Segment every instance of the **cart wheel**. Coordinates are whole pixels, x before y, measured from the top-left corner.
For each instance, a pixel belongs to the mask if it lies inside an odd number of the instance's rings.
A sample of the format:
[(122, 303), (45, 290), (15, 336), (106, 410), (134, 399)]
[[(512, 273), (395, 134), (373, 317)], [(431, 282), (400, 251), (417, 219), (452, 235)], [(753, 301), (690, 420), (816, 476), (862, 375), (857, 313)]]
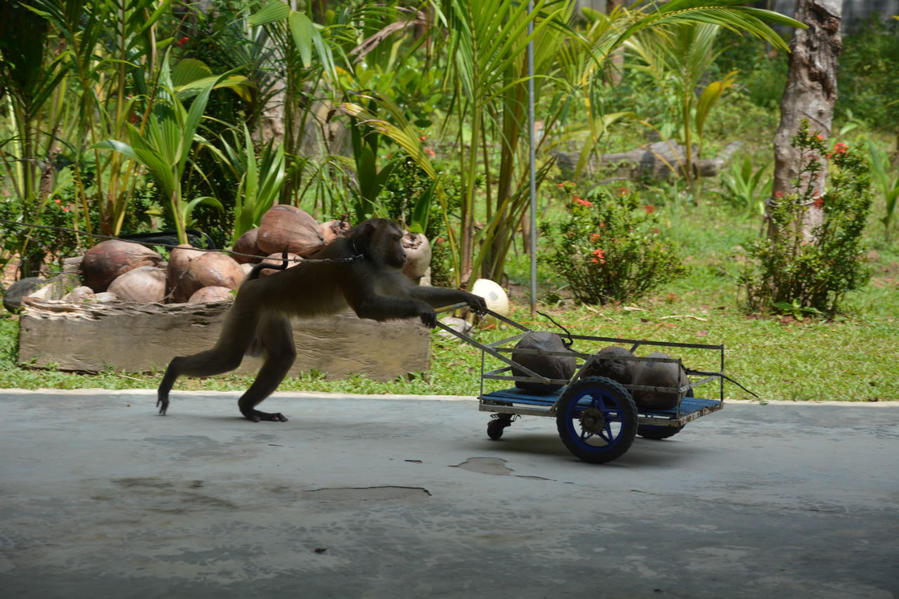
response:
[(619, 383), (604, 377), (586, 377), (569, 385), (557, 403), (557, 428), (561, 439), (571, 453), (585, 461), (593, 463), (605, 463), (620, 457), (629, 449), (636, 435), (638, 412), (629, 392)]
[(499, 440), (502, 436), (505, 428), (511, 425), (512, 421), (512, 414), (496, 414), (492, 420), (488, 423), (487, 430), (488, 437), (492, 440)]
[(668, 438), (673, 436), (682, 430), (684, 425), (671, 427), (665, 426), (639, 425), (637, 429), (637, 434), (647, 439), (660, 440)]

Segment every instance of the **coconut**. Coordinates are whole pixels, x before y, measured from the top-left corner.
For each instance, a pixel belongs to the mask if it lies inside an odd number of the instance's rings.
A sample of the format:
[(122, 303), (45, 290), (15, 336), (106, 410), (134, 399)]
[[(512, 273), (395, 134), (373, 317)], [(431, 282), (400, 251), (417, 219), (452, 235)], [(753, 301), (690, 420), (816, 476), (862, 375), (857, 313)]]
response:
[(138, 303), (147, 303), (162, 302), (165, 296), (166, 280), (166, 274), (162, 269), (151, 266), (143, 266), (131, 270), (116, 278), (109, 286), (108, 291), (114, 294), (123, 301)]
[(86, 252), (80, 264), (80, 271), (83, 277), (84, 284), (88, 286), (95, 292), (105, 291), (113, 280), (130, 270), (143, 266), (156, 266), (162, 261), (162, 257), (156, 252), (140, 244), (119, 240), (107, 240), (98, 244)]
[(173, 302), (180, 303), (187, 301), (191, 294), (203, 286), (189, 281), (191, 262), (203, 256), (205, 252), (194, 248), (187, 244), (182, 244), (171, 250), (167, 270), (167, 294)]
[[(529, 331), (521, 338), (513, 349), (512, 360), (517, 363), (544, 377), (552, 379), (570, 380), (576, 370), (576, 357), (564, 344), (560, 336), (554, 333), (535, 331)], [(562, 384), (516, 381), (516, 386), (530, 392), (540, 394), (548, 394), (560, 388)], [(527, 377), (532, 376), (518, 368), (512, 366), (512, 374), (517, 377)], [(550, 352), (565, 352), (571, 355), (550, 355)]]
[[(280, 253), (275, 253), (266, 257), (262, 262), (266, 264), (271, 264), (279, 267), (270, 269), (266, 268), (261, 270), (259, 274), (260, 278), (274, 274), (281, 271), (280, 266), (283, 264), (283, 255)], [(295, 254), (289, 253), (287, 255), (288, 260), (287, 265), (287, 269), (297, 266), (303, 258)]]
[(204, 303), (226, 301), (234, 300), (234, 296), (230, 288), (222, 286), (206, 286), (193, 293), (189, 298), (188, 303)]
[(259, 262), (265, 254), (257, 246), (258, 228), (253, 228), (241, 235), (234, 244), (232, 249), (235, 253), (232, 256), (235, 261), (241, 264)]
[[(689, 383), (687, 375), (683, 368), (676, 362), (641, 361), (634, 374), (633, 385), (679, 389), (675, 391), (637, 390), (631, 392), (637, 407), (647, 409), (669, 409), (677, 407), (683, 399), (686, 393), (678, 390)], [(672, 359), (668, 354), (657, 352), (646, 356), (647, 358), (664, 359)]]
[(414, 234), (406, 231), (402, 239), (402, 245), (406, 253), (406, 263), (403, 269), (403, 273), (414, 282), (418, 283), (427, 270), (430, 264), (432, 254), (430, 245), (426, 237), (420, 233)]
[[(219, 252), (203, 252), (179, 249), (176, 266), (171, 266), (175, 261), (175, 251), (169, 265), (169, 286), (172, 291), (172, 301), (179, 303), (188, 301), (191, 295), (200, 289), (207, 286), (221, 286), (236, 290), (244, 278), (244, 273), (240, 265), (234, 259), (227, 255)], [(184, 264), (185, 253), (188, 258)]]
[(510, 313), (510, 303), (507, 294), (500, 285), (489, 279), (477, 279), (472, 288), (472, 293), (483, 298), (487, 305), (488, 309), (499, 314), (506, 316)]
[(326, 244), (319, 224), (309, 214), (302, 210), (293, 206), (282, 204), (278, 204), (269, 209), (262, 217), (258, 231), (256, 244), (260, 250), (266, 254), (279, 253), (285, 250), (300, 256), (307, 256), (322, 248)]
[(351, 226), (349, 222), (342, 220), (331, 220), (320, 224), (320, 226), (323, 237), (326, 243), (329, 243), (335, 239), (341, 237), (348, 237)]
[(625, 348), (618, 346), (609, 346), (604, 348), (592, 357), (581, 373), (582, 377), (600, 376), (608, 378), (625, 385), (631, 384), (636, 370), (640, 362), (633, 360), (634, 356), (632, 352)]

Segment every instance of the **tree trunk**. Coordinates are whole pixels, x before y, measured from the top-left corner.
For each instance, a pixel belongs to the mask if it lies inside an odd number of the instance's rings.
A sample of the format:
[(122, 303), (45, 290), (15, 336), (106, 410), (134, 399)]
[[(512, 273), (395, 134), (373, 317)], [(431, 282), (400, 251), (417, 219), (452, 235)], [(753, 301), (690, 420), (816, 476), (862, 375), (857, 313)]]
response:
[[(605, 81), (612, 86), (616, 86), (620, 84), (622, 79), (624, 64), (624, 47), (620, 46), (611, 53), (608, 59), (604, 73)], [(624, 6), (624, 0), (606, 0), (606, 14), (611, 15), (615, 9)]]
[[(823, 168), (817, 173), (815, 181), (798, 181), (801, 161), (798, 150), (790, 145), (803, 120), (807, 120), (811, 131), (825, 138), (830, 138), (834, 104), (837, 97), (837, 78), (838, 57), (842, 48), (840, 30), (842, 4), (840, 0), (798, 0), (794, 18), (808, 25), (808, 29), (795, 29), (790, 45), (791, 52), (788, 79), (781, 103), (781, 121), (774, 140), (775, 163), (773, 197), (794, 192), (810, 183), (824, 195), (827, 169)], [(807, 238), (823, 220), (823, 208), (808, 206), (802, 230)], [(769, 228), (769, 236), (778, 234)], [(820, 156), (819, 160), (826, 162), (826, 156)]]

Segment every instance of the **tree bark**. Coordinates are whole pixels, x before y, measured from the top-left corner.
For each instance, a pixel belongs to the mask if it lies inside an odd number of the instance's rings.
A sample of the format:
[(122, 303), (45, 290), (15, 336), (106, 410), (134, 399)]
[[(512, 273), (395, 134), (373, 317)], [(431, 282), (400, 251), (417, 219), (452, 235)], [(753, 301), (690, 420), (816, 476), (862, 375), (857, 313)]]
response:
[[(811, 131), (826, 138), (830, 138), (834, 104), (837, 98), (837, 76), (838, 57), (842, 48), (840, 28), (842, 5), (841, 0), (798, 0), (794, 18), (808, 25), (808, 29), (795, 29), (792, 38), (788, 79), (781, 103), (781, 121), (774, 140), (775, 168), (772, 193), (774, 198), (803, 189), (810, 183), (824, 195), (827, 169), (823, 168), (817, 173), (815, 181), (799, 181), (801, 158), (797, 149), (790, 145), (803, 120), (807, 120)], [(807, 209), (803, 230), (806, 237), (823, 221), (823, 209), (812, 205)], [(826, 162), (826, 156), (819, 156), (819, 161)], [(769, 236), (778, 234), (769, 228)]]
[[(610, 54), (604, 73), (605, 81), (612, 86), (616, 86), (620, 84), (623, 76), (624, 60), (624, 46), (617, 48)], [(615, 9), (624, 6), (624, 0), (606, 0), (606, 14), (611, 15)]]

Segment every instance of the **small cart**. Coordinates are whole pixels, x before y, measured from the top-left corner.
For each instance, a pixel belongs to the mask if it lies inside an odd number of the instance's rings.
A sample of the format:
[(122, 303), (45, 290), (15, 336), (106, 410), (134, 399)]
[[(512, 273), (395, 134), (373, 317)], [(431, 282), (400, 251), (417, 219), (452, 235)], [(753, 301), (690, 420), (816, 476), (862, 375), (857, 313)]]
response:
[[(560, 439), (575, 456), (590, 463), (606, 463), (623, 455), (630, 447), (636, 435), (658, 441), (675, 435), (689, 422), (723, 408), (724, 397), (724, 345), (715, 345), (654, 341), (565, 334), (571, 341), (592, 346), (590, 352), (576, 351), (570, 346), (565, 352), (539, 352), (535, 350), (517, 350), (545, 355), (575, 356), (578, 363), (571, 380), (551, 379), (543, 376), (512, 359), (513, 345), (531, 330), (523, 325), (497, 313), (488, 310), (489, 315), (519, 331), (512, 336), (485, 345), (439, 321), (440, 328), (481, 350), (481, 366), (479, 410), (493, 413), (486, 432), (491, 439), (498, 440), (514, 419), (524, 415), (555, 417)], [(686, 349), (717, 353), (718, 371), (703, 371), (684, 369), (688, 376), (687, 383), (679, 387), (653, 387), (622, 384), (610, 378), (580, 375), (599, 348), (598, 344), (627, 345), (632, 353), (643, 347)], [(631, 391), (653, 391), (678, 394), (683, 399), (672, 409), (644, 409), (636, 406)], [(558, 390), (543, 395), (526, 391), (513, 384), (523, 382), (558, 386)], [(695, 397), (696, 388), (708, 389), (717, 381), (718, 400)], [(485, 380), (512, 382), (509, 388), (485, 392)], [(683, 367), (680, 359), (633, 357), (637, 361), (673, 362)], [(488, 369), (487, 355), (504, 363), (500, 368)]]

